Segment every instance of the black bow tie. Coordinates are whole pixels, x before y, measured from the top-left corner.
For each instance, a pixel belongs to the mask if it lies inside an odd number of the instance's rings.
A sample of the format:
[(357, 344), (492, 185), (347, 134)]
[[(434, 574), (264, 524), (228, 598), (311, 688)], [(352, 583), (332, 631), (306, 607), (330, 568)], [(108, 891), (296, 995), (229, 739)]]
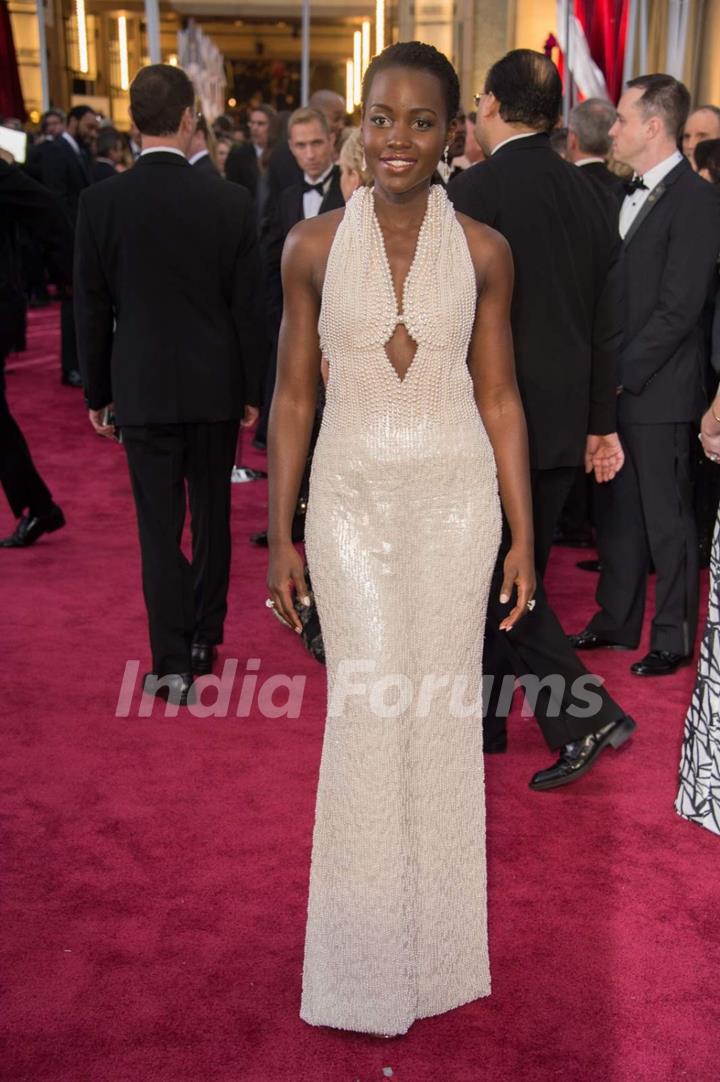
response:
[(305, 181), (303, 185), (303, 193), (314, 191), (324, 197), (325, 192), (325, 181), (320, 182), (313, 184)]
[(640, 190), (644, 189), (648, 191), (648, 187), (640, 176), (634, 175), (631, 181), (624, 183), (624, 187), (627, 194), (629, 195), (633, 194), (636, 190)]

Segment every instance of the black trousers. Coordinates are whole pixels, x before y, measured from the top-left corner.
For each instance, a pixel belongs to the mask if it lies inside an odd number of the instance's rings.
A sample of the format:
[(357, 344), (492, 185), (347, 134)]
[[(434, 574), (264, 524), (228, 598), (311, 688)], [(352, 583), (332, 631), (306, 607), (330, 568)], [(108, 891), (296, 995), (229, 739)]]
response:
[(656, 572), (655, 596), (656, 610), (652, 625), (650, 648), (688, 655), (692, 652), (698, 616), (698, 571), (699, 557), (693, 493), (694, 426), (688, 423), (625, 425), (619, 430), (626, 457), (625, 466), (610, 484), (598, 486), (598, 552), (603, 566), (596, 597), (600, 610), (588, 624), (591, 630), (621, 644), (636, 648), (641, 636), (649, 570), (651, 558)]
[[(222, 643), (227, 604), (231, 551), (230, 520), (230, 479), (240, 423), (235, 421), (122, 427), (136, 507), (142, 558), (143, 591), (148, 614), (154, 674), (159, 675), (190, 672), (190, 650), (193, 639), (212, 645)], [(192, 562), (187, 560), (180, 547), (186, 512), (186, 483), (191, 516)]]
[(0, 481), (13, 513), (19, 519), (27, 509), (31, 515), (41, 515), (49, 513), (53, 503), (51, 493), (38, 472), (33, 462), (27, 443), (8, 406), (6, 395), (4, 366), (5, 358), (0, 356)]
[[(484, 652), (483, 670), (486, 677), (493, 676), (492, 688), (485, 702), (484, 734), (486, 747), (501, 746), (505, 738), (506, 717), (501, 696), (503, 677), (535, 677), (544, 682), (535, 702), (534, 714), (550, 749), (557, 749), (621, 718), (625, 712), (602, 688), (584, 683), (589, 673), (577, 656), (548, 601), (543, 582), (556, 524), (576, 475), (574, 467), (551, 470), (534, 470), (531, 474), (537, 582), (535, 610), (526, 614), (511, 632), (499, 632), (498, 626), (515, 601), (503, 605), (499, 602), (504, 560), (511, 543), (510, 531), (504, 522), (502, 542), (490, 592)], [(584, 696), (581, 690), (589, 685), (596, 699)]]
[(79, 370), (79, 363), (77, 354), (76, 333), (73, 302), (72, 298), (61, 300), (61, 363), (62, 373), (66, 375), (72, 370)]

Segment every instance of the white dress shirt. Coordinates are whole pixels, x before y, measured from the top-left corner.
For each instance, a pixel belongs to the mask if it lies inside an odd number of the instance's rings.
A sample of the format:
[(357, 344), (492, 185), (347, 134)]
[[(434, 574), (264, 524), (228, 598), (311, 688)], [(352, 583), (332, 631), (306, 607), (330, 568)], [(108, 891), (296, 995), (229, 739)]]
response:
[(328, 189), (328, 182), (332, 174), (333, 166), (329, 166), (331, 167), (320, 177), (314, 180), (304, 173), (304, 181), (309, 184), (323, 184), (323, 195), (316, 191), (303, 192), (303, 211), (305, 219), (311, 218), (317, 216), (325, 195)]
[(191, 166), (193, 165), (204, 157), (209, 156), (209, 151), (206, 149), (202, 149), (193, 155), (188, 159)]
[(186, 160), (186, 156), (178, 148), (169, 146), (157, 146), (155, 147), (150, 147), (141, 151), (140, 157), (151, 154), (161, 152), (166, 153), (170, 153), (178, 155)]
[(491, 155), (494, 155), (500, 148), (513, 141), (541, 134), (536, 131), (531, 131), (518, 134), (510, 137), (497, 144), (491, 151)]
[(683, 160), (683, 156), (677, 149), (668, 157), (659, 163), (642, 176), (647, 189), (638, 189), (626, 196), (621, 207), (619, 222), (619, 229), (621, 237), (625, 237), (634, 221), (653, 189)]
[(598, 163), (606, 165), (605, 159), (601, 157), (586, 157), (575, 162), (574, 164), (579, 167), (594, 163)]
[(72, 135), (67, 131), (62, 132), (62, 138), (64, 138), (71, 146), (75, 153), (79, 156), (81, 155), (81, 151), (79, 145)]

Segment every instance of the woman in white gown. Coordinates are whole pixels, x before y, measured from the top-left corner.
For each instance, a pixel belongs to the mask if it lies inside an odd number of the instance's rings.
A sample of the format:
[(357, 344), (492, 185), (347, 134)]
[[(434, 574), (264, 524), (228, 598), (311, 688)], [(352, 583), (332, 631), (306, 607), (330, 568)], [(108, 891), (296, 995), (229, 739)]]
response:
[(269, 436), (270, 499), (268, 587), (277, 613), (297, 628), (291, 590), (306, 595), (302, 558), (291, 542), (291, 522), (311, 428), (322, 352), (329, 368), (325, 411), (313, 461), (306, 524), (306, 551), (326, 649), (328, 702), (314, 829), (300, 1017), (309, 1023), (384, 1035), (402, 1034), (416, 1020), (490, 994), (486, 909), (485, 816), (483, 783), (481, 657), (488, 592), (500, 540), (502, 504), (512, 536), (502, 591), (516, 602), (501, 626), (508, 629), (524, 614), (534, 589), (531, 516), (525, 422), (515, 380), (509, 319), (513, 267), (507, 243), (493, 230), (456, 214), (433, 174), (451, 135), (460, 97), (457, 77), (447, 59), (430, 46), (403, 42), (374, 59), (364, 80), (363, 144), (374, 187), (357, 190), (344, 209), (296, 225), (283, 252), (284, 313)]
[[(686, 719), (675, 808), (682, 817), (720, 836), (720, 516), (715, 525), (710, 562), (710, 585), (707, 620), (701, 644), (696, 682)], [(714, 463), (720, 463), (720, 390), (702, 420), (700, 436), (705, 455)]]

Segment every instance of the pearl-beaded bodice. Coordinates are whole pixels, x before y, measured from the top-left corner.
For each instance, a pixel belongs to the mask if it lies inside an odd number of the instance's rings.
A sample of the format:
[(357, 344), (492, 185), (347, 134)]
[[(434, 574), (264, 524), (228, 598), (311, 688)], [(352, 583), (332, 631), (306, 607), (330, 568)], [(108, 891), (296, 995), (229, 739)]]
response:
[[(474, 268), (463, 230), (442, 186), (434, 185), (430, 189), (425, 217), (419, 233), (415, 254), (398, 302), (371, 189), (358, 188), (347, 205), (328, 258), (319, 323), (320, 344), (330, 367), (321, 441), (327, 443), (332, 431), (340, 442), (362, 446), (371, 455), (402, 457), (422, 440), (433, 442), (432, 435), (467, 425), (476, 434), (482, 426), (475, 404), (472, 381), (467, 365), (468, 348), (474, 320), (477, 290)], [(397, 373), (385, 348), (401, 322), (418, 348), (404, 377)]]

